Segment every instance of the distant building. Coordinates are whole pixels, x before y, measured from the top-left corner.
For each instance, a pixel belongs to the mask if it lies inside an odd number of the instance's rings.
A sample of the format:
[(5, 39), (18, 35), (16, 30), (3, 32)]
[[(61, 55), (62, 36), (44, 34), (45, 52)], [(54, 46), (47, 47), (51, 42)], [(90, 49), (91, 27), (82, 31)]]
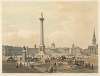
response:
[(88, 48), (87, 48), (83, 49), (83, 50), (82, 54), (88, 56), (89, 56), (89, 53)]
[(13, 56), (17, 55), (17, 56), (22, 54), (22, 47), (18, 47), (5, 45), (2, 45), (2, 52), (3, 54), (1, 55), (8, 56)]
[(83, 49), (77, 46), (75, 46), (74, 42), (72, 45), (71, 51), (71, 55), (76, 56), (82, 55), (82, 53)]
[(55, 43), (53, 43), (55, 42), (51, 43), (51, 49), (55, 49)]
[(65, 53), (66, 55), (70, 55), (71, 54), (70, 49), (71, 48), (65, 48), (64, 51), (65, 49)]
[(71, 55), (75, 55), (75, 46), (73, 42), (71, 50)]
[(92, 40), (92, 44), (88, 46), (89, 55), (93, 55), (94, 53), (94, 55), (98, 54), (98, 46), (96, 42), (95, 29), (94, 32)]

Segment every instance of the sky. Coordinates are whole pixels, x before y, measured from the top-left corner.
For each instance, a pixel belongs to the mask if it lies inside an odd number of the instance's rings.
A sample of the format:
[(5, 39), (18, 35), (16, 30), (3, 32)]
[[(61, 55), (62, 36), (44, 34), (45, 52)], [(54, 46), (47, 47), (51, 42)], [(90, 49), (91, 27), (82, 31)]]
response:
[(96, 38), (98, 38), (97, 35), (97, 2), (93, 1), (82, 1), (58, 2), (35, 2), (29, 1), (26, 2), (22, 1), (18, 2), (12, 1), (4, 1), (2, 5), (2, 38), (3, 44), (18, 46), (24, 46), (34, 47), (34, 45), (35, 43), (38, 47), (40, 43), (40, 26), (41, 26), (39, 18), (41, 17), (41, 12), (43, 12), (43, 15), (45, 19), (44, 22), (44, 33), (45, 43), (46, 47), (50, 47), (50, 46), (53, 41), (56, 45), (56, 47), (71, 47), (73, 43), (77, 46), (84, 48), (88, 47), (89, 44), (90, 46), (92, 42), (91, 41), (93, 36), (94, 28), (96, 32)]

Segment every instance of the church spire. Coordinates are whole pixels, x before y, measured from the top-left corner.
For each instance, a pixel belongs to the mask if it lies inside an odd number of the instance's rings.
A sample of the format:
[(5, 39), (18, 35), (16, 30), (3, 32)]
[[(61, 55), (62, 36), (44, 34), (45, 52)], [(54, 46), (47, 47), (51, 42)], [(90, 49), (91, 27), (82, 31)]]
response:
[(93, 45), (96, 45), (96, 39), (95, 32), (95, 28), (94, 31), (92, 42)]

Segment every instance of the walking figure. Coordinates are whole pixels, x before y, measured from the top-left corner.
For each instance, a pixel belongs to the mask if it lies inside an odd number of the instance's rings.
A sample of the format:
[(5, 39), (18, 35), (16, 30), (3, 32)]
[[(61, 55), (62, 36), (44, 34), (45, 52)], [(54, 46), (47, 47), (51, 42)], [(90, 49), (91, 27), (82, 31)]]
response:
[(18, 63), (16, 63), (16, 68), (18, 68)]
[(54, 69), (52, 65), (49, 70), (48, 71), (48, 72), (53, 73), (54, 71)]
[(92, 71), (94, 67), (94, 66), (92, 63)]

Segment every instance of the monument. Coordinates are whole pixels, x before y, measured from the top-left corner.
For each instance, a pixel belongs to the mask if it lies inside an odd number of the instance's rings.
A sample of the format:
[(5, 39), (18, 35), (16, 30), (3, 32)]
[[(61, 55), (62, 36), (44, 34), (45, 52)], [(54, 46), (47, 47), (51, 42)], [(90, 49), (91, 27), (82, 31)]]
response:
[(44, 53), (45, 53), (45, 49), (44, 40), (44, 33), (43, 24), (44, 18), (43, 17), (43, 13), (41, 13), (41, 17), (39, 19), (41, 23), (40, 30), (40, 51)]
[(46, 55), (45, 50), (44, 37), (44, 33), (43, 24), (44, 18), (43, 17), (43, 13), (41, 11), (41, 17), (39, 18), (41, 26), (40, 24), (40, 47), (39, 45), (40, 49), (39, 47), (39, 52), (37, 56), (38, 57), (40, 58), (40, 61), (44, 63), (45, 61), (46, 56), (45, 58)]
[(26, 60), (27, 54), (26, 56), (27, 50), (25, 46), (23, 48), (22, 54), (22, 58), (21, 62), (24, 66), (26, 62)]

